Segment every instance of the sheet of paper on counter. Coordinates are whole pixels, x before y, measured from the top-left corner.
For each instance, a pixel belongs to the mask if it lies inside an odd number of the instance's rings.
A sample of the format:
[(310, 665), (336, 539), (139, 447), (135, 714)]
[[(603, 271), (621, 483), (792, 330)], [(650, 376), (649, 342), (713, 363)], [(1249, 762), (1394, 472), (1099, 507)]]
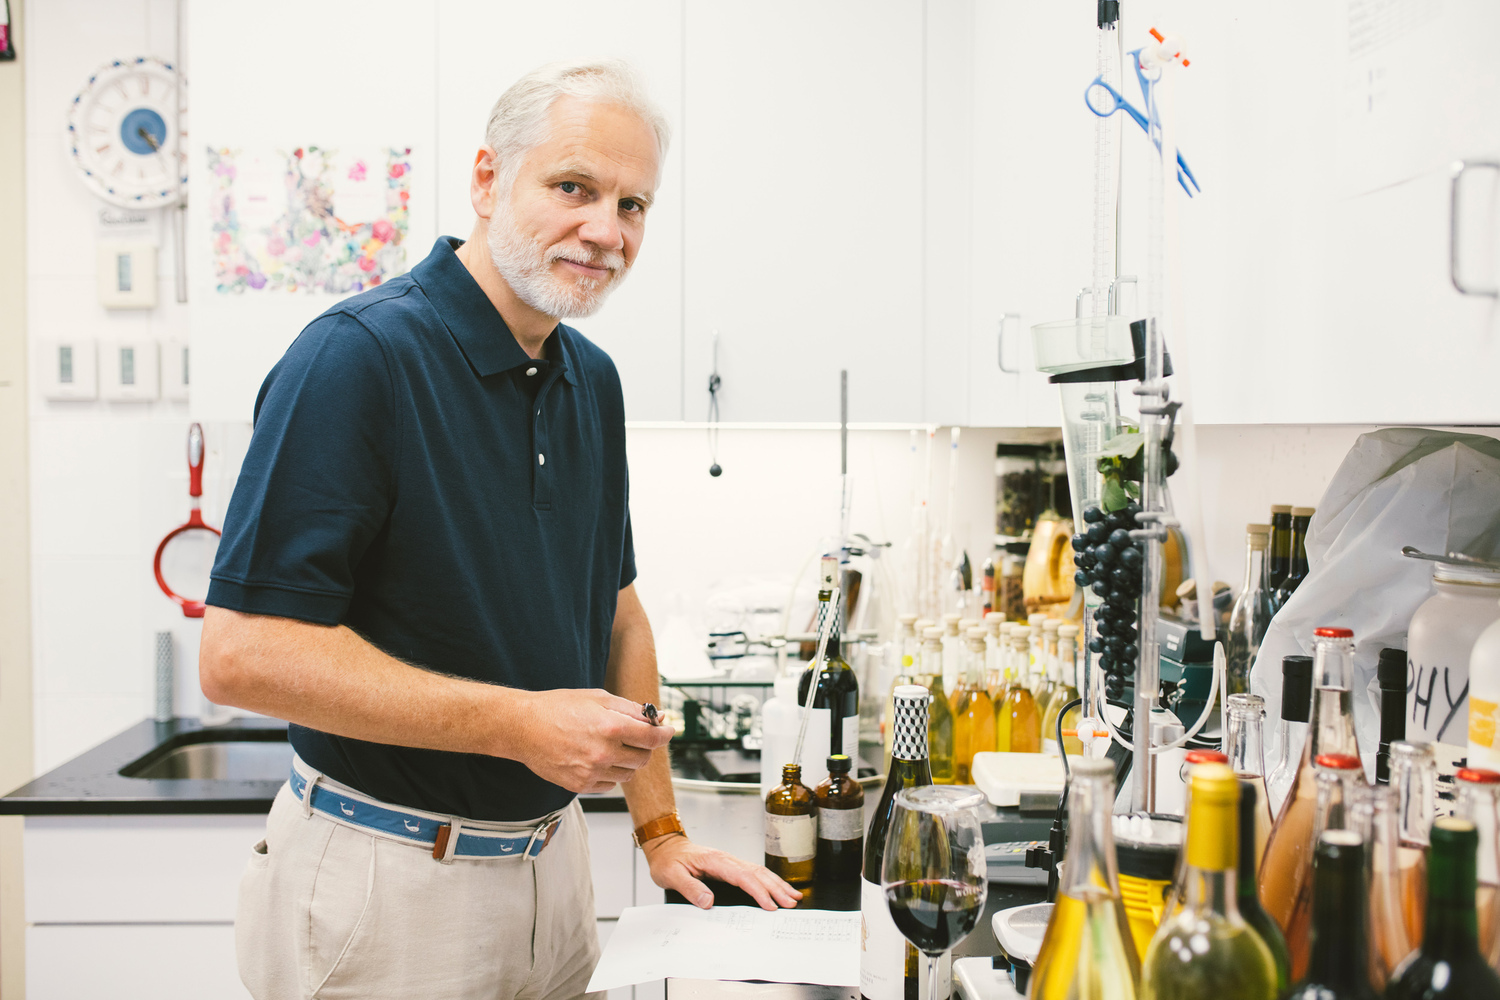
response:
[(859, 911), (791, 910), (767, 911), (752, 907), (717, 907), (705, 911), (689, 905), (665, 904), (624, 909), (588, 985), (588, 992), (603, 991), (666, 978), (747, 980), (844, 986), (858, 986), (861, 919)]

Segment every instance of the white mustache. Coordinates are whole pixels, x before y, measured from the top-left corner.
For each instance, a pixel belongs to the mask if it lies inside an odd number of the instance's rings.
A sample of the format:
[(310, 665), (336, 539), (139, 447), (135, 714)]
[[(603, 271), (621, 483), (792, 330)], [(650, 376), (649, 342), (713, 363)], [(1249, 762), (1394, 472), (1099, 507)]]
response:
[(549, 256), (549, 262), (564, 260), (585, 266), (604, 268), (613, 273), (623, 269), (625, 265), (624, 255), (616, 252), (601, 252), (600, 254), (589, 256), (579, 256), (566, 253), (555, 253)]

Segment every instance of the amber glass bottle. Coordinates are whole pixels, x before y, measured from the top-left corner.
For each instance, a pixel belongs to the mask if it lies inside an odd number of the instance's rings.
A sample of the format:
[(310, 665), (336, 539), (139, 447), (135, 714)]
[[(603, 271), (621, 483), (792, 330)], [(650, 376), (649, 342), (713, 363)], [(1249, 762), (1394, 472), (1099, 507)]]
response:
[(783, 781), (767, 795), (765, 803), (765, 866), (790, 884), (806, 884), (814, 879), (817, 831), (815, 799), (813, 793), (801, 780), (801, 767), (797, 764), (786, 764), (783, 768)]
[(828, 756), (827, 767), (829, 775), (814, 791), (817, 813), (817, 833), (815, 871), (821, 882), (854, 882), (859, 879), (863, 860), (863, 815), (864, 793), (859, 783), (851, 777), (852, 758), (842, 753)]

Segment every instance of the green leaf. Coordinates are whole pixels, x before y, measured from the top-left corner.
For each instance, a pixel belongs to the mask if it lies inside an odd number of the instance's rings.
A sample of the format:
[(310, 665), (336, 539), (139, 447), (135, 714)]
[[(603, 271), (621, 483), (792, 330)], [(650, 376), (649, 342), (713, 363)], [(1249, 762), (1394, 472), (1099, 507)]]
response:
[(1124, 485), (1125, 490), (1132, 499), (1139, 499), (1141, 492), (1139, 483), (1131, 481), (1126, 481)]
[(1140, 451), (1144, 444), (1144, 437), (1140, 432), (1128, 431), (1117, 435), (1100, 450), (1101, 457), (1114, 457), (1125, 459), (1133, 457)]
[(1107, 477), (1104, 483), (1101, 498), (1101, 507), (1107, 514), (1124, 508), (1129, 505), (1130, 499), (1118, 478), (1112, 477)]

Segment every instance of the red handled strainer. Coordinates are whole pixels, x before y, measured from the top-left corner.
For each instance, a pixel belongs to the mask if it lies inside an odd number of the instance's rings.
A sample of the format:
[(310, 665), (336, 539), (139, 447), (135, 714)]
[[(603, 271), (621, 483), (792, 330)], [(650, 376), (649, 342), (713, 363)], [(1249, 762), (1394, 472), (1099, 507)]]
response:
[(220, 530), (204, 523), (200, 508), (205, 447), (201, 424), (193, 423), (189, 430), (187, 451), (190, 480), (191, 509), (187, 521), (167, 534), (156, 549), (153, 566), (156, 579), (163, 592), (182, 608), (185, 617), (200, 618), (204, 616), (209, 579), (221, 534)]

